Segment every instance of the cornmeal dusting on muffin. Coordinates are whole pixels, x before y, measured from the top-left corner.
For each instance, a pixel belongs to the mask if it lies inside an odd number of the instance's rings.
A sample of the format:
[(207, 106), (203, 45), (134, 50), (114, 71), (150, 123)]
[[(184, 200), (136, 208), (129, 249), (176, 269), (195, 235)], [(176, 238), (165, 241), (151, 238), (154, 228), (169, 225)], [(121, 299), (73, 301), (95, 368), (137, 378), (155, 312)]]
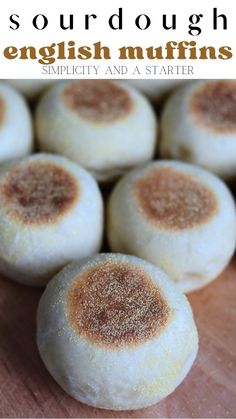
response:
[(139, 209), (151, 222), (155, 222), (160, 227), (167, 229), (177, 230), (193, 228), (195, 226), (206, 222), (216, 213), (218, 205), (215, 194), (206, 186), (200, 181), (195, 179), (189, 174), (184, 174), (181, 170), (165, 167), (153, 169), (143, 176), (138, 179), (134, 185), (133, 190)]
[(138, 267), (125, 263), (110, 261), (88, 269), (79, 276), (73, 283), (69, 290), (67, 301), (67, 306), (69, 321), (76, 332), (91, 342), (101, 346), (108, 346), (111, 348), (118, 348), (141, 344), (149, 340), (160, 333), (163, 328), (167, 325), (170, 314), (170, 309), (168, 305), (157, 286), (151, 279), (145, 271)]
[(231, 81), (216, 81), (214, 82), (210, 82), (200, 87), (194, 94), (191, 101), (190, 108), (191, 113), (199, 124), (204, 125), (213, 130), (219, 132), (236, 131), (236, 83)]
[(79, 194), (79, 187), (78, 183), (75, 179), (68, 171), (56, 164), (49, 162), (37, 162), (39, 161), (25, 164), (21, 164), (15, 167), (8, 172), (1, 182), (0, 191), (1, 198), (9, 215), (26, 224), (40, 224), (54, 222), (64, 215), (74, 204), (78, 198)]
[(62, 97), (64, 104), (70, 109), (75, 112), (81, 117), (92, 122), (101, 123), (110, 123), (125, 117), (132, 111), (133, 103), (129, 94), (125, 89), (110, 81), (83, 80), (81, 81), (77, 81), (70, 84), (64, 89)]

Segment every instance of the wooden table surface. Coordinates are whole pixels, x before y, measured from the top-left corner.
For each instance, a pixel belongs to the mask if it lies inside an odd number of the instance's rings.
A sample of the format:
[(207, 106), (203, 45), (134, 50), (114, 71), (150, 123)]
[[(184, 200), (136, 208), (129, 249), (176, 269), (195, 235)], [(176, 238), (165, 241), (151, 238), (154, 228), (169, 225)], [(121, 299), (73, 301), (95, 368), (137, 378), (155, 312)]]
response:
[(162, 402), (152, 407), (136, 411), (122, 412), (116, 412), (94, 409), (75, 401), (63, 392), (46, 370), (38, 354), (35, 339), (35, 316), (38, 301), (42, 291), (19, 285), (0, 278), (0, 417), (87, 417), (110, 417), (114, 418), (131, 417), (149, 418), (170, 417), (236, 417), (236, 261), (233, 261), (221, 277), (202, 290), (191, 294), (189, 298), (192, 305), (200, 336), (200, 350), (194, 366), (186, 379), (175, 392)]

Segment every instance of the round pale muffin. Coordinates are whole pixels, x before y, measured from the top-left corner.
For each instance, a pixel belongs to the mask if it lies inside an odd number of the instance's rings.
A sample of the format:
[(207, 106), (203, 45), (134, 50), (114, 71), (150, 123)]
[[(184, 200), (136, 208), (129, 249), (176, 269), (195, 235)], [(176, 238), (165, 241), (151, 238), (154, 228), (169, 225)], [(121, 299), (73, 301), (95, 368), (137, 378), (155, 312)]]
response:
[(126, 85), (108, 80), (81, 80), (77, 81), (59, 83), (45, 94), (39, 104), (36, 115), (36, 128), (38, 141), (40, 149), (61, 154), (80, 164), (91, 172), (99, 180), (110, 180), (126, 171), (134, 166), (149, 160), (153, 157), (156, 145), (157, 135), (157, 123), (155, 115), (148, 101), (142, 94)]
[(126, 175), (116, 186), (111, 195), (108, 207), (108, 220), (107, 233), (111, 249), (115, 251), (137, 255), (155, 264), (167, 272), (184, 292), (192, 291), (205, 285), (216, 277), (226, 266), (234, 252), (236, 240), (236, 216), (234, 200), (225, 184), (214, 175), (198, 167), (175, 161), (157, 161), (149, 164)]
[(43, 92), (50, 86), (54, 83), (55, 83), (55, 80), (51, 79), (8, 79), (7, 81), (14, 87), (24, 95), (27, 99), (32, 100), (36, 99)]
[(12, 159), (24, 156), (28, 154), (32, 151), (33, 143), (32, 125), (31, 116), (28, 107), (22, 95), (6, 83), (0, 81), (0, 163), (9, 159)]
[(48, 370), (64, 390), (77, 400), (96, 407), (115, 410), (138, 409), (158, 402), (172, 392), (182, 381), (190, 369), (196, 356), (198, 347), (198, 336), (190, 306), (187, 300), (165, 273), (153, 265), (136, 257), (117, 254), (101, 254), (80, 263), (73, 263), (66, 267), (49, 283), (40, 301), (37, 319), (37, 339), (39, 351)]
[(182, 160), (199, 165), (212, 171), (225, 179), (229, 179), (236, 176), (236, 80), (208, 80), (190, 83), (178, 90), (170, 97), (164, 108), (161, 120), (161, 131), (160, 154), (163, 158), (170, 158)]
[(133, 86), (139, 90), (153, 102), (156, 104), (160, 104), (165, 98), (168, 94), (169, 94), (177, 87), (182, 83), (184, 83), (184, 80), (160, 79), (134, 79), (130, 80), (127, 80), (128, 83)]
[(91, 175), (79, 166), (60, 156), (43, 154), (36, 154), (10, 166), (0, 172), (0, 272), (8, 277), (25, 284), (39, 286), (43, 285), (57, 272), (65, 265), (72, 260), (86, 257), (99, 251), (101, 243), (103, 230), (103, 203), (97, 184)]

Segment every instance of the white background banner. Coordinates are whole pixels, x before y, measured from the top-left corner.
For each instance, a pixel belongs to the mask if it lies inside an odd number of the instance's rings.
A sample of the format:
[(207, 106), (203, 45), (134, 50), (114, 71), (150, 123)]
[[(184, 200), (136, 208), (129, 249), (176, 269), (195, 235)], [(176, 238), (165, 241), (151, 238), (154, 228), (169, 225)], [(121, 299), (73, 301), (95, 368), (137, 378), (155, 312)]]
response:
[(1, 78), (145, 78), (235, 78), (236, 68), (236, 4), (230, 1), (201, 1), (195, 2), (166, 0), (162, 2), (152, 0), (138, 1), (111, 1), (107, 0), (52, 2), (44, 0), (36, 2), (10, 0), (10, 2), (2, 2), (0, 14), (1, 35), (0, 46), (0, 68)]

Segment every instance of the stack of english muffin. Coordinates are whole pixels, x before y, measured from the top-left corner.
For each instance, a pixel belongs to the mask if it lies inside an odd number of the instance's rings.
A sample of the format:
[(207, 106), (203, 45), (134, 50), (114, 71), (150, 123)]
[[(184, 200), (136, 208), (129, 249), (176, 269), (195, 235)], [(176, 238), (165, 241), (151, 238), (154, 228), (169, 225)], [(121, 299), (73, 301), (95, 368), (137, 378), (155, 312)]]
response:
[(198, 334), (189, 302), (184, 294), (205, 286), (216, 278), (226, 267), (234, 253), (236, 242), (236, 215), (234, 198), (226, 182), (232, 181), (236, 175), (236, 82), (231, 80), (185, 82), (153, 80), (131, 81), (93, 80), (53, 81), (45, 80), (10, 80), (0, 84), (0, 273), (10, 279), (31, 286), (46, 286), (39, 305), (37, 320), (37, 342), (41, 357), (50, 373), (66, 392), (76, 399), (95, 407), (117, 410), (138, 409), (157, 403), (173, 391), (187, 375), (196, 357), (198, 348)]

